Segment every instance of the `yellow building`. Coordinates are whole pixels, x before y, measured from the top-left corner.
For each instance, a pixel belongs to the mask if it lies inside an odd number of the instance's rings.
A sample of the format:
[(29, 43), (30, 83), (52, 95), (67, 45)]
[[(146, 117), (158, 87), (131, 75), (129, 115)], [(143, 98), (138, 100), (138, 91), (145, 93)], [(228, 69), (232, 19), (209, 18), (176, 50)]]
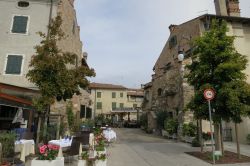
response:
[(93, 115), (94, 117), (100, 114), (104, 114), (108, 117), (112, 115), (116, 115), (116, 118), (118, 121), (123, 119), (124, 120), (136, 120), (137, 118), (137, 114), (140, 110), (143, 99), (143, 91), (140, 89), (129, 89), (123, 86), (119, 85), (108, 84), (96, 83), (91, 83), (89, 87), (91, 92), (90, 98), (91, 96)]

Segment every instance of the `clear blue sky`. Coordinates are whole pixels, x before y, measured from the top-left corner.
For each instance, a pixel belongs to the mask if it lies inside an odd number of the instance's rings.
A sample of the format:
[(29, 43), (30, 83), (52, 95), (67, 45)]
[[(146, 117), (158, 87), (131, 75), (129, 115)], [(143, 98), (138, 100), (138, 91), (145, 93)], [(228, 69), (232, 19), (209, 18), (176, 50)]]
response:
[[(214, 5), (214, 0), (76, 0), (75, 5), (77, 15), (78, 23), (81, 29), (81, 39), (83, 42), (83, 48), (88, 54), (88, 63), (96, 72), (96, 77), (90, 80), (94, 82), (119, 84), (132, 88), (139, 88), (141, 84), (148, 83), (151, 79), (152, 69), (168, 38), (169, 34), (168, 26), (171, 24), (179, 24), (206, 13), (215, 14)], [(250, 0), (240, 0), (241, 16), (246, 17), (250, 17)]]

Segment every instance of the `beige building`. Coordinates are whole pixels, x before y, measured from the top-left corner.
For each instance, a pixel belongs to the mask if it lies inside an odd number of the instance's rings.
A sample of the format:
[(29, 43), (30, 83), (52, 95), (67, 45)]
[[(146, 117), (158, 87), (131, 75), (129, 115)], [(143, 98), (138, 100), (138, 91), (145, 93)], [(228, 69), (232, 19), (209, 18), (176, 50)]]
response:
[[(250, 64), (250, 18), (246, 18), (240, 17), (239, 1), (231, 0), (215, 0), (216, 15), (208, 14), (203, 15), (178, 25), (169, 25), (170, 35), (158, 59), (157, 60), (153, 69), (152, 81), (144, 86), (145, 94), (145, 99), (143, 103), (143, 110), (150, 112), (160, 110), (168, 110), (173, 116), (178, 118), (180, 123), (180, 129), (182, 124), (193, 120), (192, 112), (187, 111), (183, 112), (183, 110), (193, 95), (194, 91), (193, 87), (189, 86), (186, 79), (182, 78), (186, 71), (185, 69), (185, 65), (191, 63), (190, 55), (191, 51), (190, 41), (195, 38), (202, 35), (208, 29), (212, 19), (223, 19), (227, 21), (229, 30), (228, 35), (235, 36), (235, 46), (238, 52), (246, 56)], [(246, 142), (246, 135), (250, 133), (249, 120), (247, 117), (240, 125), (240, 142)], [(224, 127), (225, 138), (233, 137), (234, 141), (234, 127), (227, 123)], [(247, 82), (250, 83), (250, 65), (248, 65), (246, 70), (247, 78)], [(184, 60), (180, 62), (178, 56), (180, 52), (184, 52)], [(152, 119), (153, 115), (151, 112), (149, 115)], [(148, 126), (153, 128), (156, 126)]]
[(92, 106), (94, 116), (96, 116), (100, 114), (103, 114), (109, 117), (111, 115), (117, 115), (117, 120), (121, 120), (122, 118), (125, 120), (136, 120), (137, 118), (137, 110), (139, 111), (140, 110), (143, 99), (143, 91), (140, 89), (129, 89), (123, 86), (119, 85), (108, 84), (96, 83), (91, 83), (89, 89), (90, 87), (91, 93), (91, 99), (93, 103)]
[[(0, 32), (0, 55), (0, 82), (3, 83), (30, 89), (37, 89), (34, 84), (33, 84), (27, 80), (26, 75), (29, 70), (29, 65), (31, 58), (35, 53), (34, 46), (39, 45), (42, 38), (36, 33), (40, 31), (46, 33), (47, 33), (48, 29), (47, 27), (51, 19), (60, 14), (63, 21), (61, 26), (66, 38), (58, 42), (58, 46), (62, 51), (75, 53), (78, 57), (78, 61), (77, 65), (86, 65), (86, 53), (83, 53), (82, 47), (83, 47), (80, 37), (80, 28), (77, 22), (76, 13), (74, 7), (74, 0), (0, 0), (0, 14), (2, 18), (0, 22), (1, 29)], [(80, 111), (83, 112), (81, 117), (86, 117), (86, 112), (89, 107), (90, 103), (89, 93), (85, 90), (81, 90), (81, 96), (74, 96), (72, 100), (74, 113), (76, 113), (79, 120), (80, 116)], [(51, 113), (65, 115), (65, 102), (61, 101), (51, 107)]]

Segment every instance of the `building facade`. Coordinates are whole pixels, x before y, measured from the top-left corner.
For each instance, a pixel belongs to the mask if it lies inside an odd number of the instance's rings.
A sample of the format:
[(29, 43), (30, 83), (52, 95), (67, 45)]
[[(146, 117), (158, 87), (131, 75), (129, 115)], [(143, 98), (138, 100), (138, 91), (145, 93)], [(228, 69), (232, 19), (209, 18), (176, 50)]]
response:
[[(144, 86), (145, 94), (145, 99), (143, 103), (143, 109), (148, 112), (152, 111), (163, 110), (169, 111), (174, 117), (178, 118), (180, 125), (194, 120), (191, 112), (187, 110), (184, 112), (185, 107), (192, 97), (194, 93), (193, 87), (188, 84), (186, 79), (182, 76), (187, 72), (185, 69), (185, 65), (190, 64), (191, 60), (190, 55), (192, 51), (191, 41), (197, 37), (201, 36), (208, 29), (212, 19), (224, 19), (227, 23), (229, 31), (227, 34), (236, 37), (234, 43), (236, 50), (240, 53), (246, 56), (250, 64), (250, 52), (248, 45), (250, 44), (250, 18), (246, 18), (240, 17), (239, 1), (231, 0), (215, 0), (216, 15), (206, 14), (193, 19), (178, 25), (169, 25), (170, 35), (158, 59), (157, 60), (153, 69), (152, 81)], [(247, 117), (240, 125), (240, 142), (246, 142), (246, 135), (250, 133), (249, 127), (249, 120)], [(231, 124), (224, 124), (224, 129), (230, 128), (232, 131), (231, 135), (234, 141), (234, 129)], [(247, 82), (250, 83), (250, 65), (248, 65), (245, 71), (247, 75)], [(180, 52), (184, 52), (185, 57), (181, 62), (177, 59)], [(208, 125), (205, 121), (203, 130), (209, 130)]]
[[(29, 65), (31, 58), (35, 53), (34, 45), (35, 46), (40, 44), (41, 38), (36, 32), (42, 32), (47, 34), (48, 30), (47, 26), (55, 16), (60, 15), (62, 19), (62, 23), (61, 28), (65, 35), (65, 39), (58, 41), (57, 45), (62, 51), (74, 53), (78, 56), (77, 61), (78, 61), (77, 65), (85, 65), (86, 61), (83, 56), (83, 51), (82, 49), (83, 45), (80, 39), (80, 28), (77, 22), (76, 13), (74, 7), (74, 0), (0, 0), (0, 15), (1, 19), (0, 24), (1, 29), (0, 32), (0, 73), (0, 82), (3, 83), (30, 89), (37, 89), (34, 84), (28, 81), (26, 75), (29, 70)], [(81, 90), (81, 95), (73, 97), (72, 101), (73, 105), (73, 111), (80, 119), (80, 109), (84, 106), (88, 109), (90, 102), (89, 94), (86, 90)], [(60, 114), (65, 114), (66, 102), (62, 101), (60, 102), (56, 102), (51, 108), (51, 113)]]
[(125, 120), (137, 120), (137, 112), (140, 111), (142, 102), (143, 100), (143, 91), (140, 89), (129, 89), (123, 86), (119, 85), (108, 84), (96, 83), (91, 83), (90, 85), (91, 97), (92, 103), (93, 101), (92, 107), (94, 115), (92, 116), (97, 116), (100, 114), (106, 115), (108, 117), (112, 115), (116, 115), (116, 119), (117, 121), (122, 119)]

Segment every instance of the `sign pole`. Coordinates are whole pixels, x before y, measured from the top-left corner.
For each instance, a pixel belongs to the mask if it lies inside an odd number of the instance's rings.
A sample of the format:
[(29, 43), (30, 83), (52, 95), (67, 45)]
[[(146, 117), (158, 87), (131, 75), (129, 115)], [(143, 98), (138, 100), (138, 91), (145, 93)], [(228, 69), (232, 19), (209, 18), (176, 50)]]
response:
[(210, 100), (208, 100), (209, 112), (210, 125), (211, 137), (212, 150), (213, 164), (215, 164), (214, 148), (214, 140), (213, 136), (212, 123), (211, 108)]

